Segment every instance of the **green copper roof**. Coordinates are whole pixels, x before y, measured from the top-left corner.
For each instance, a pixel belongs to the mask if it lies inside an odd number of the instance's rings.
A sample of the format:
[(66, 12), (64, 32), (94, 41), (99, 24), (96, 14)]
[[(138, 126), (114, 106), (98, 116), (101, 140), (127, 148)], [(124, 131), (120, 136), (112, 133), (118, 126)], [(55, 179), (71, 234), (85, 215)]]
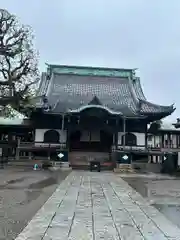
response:
[(114, 77), (126, 77), (133, 78), (133, 77), (135, 74), (135, 70), (133, 69), (127, 69), (109, 68), (103, 68), (78, 66), (74, 66), (58, 65), (48, 65), (48, 70), (51, 76), (51, 73), (66, 74), (70, 74), (88, 76), (95, 76)]

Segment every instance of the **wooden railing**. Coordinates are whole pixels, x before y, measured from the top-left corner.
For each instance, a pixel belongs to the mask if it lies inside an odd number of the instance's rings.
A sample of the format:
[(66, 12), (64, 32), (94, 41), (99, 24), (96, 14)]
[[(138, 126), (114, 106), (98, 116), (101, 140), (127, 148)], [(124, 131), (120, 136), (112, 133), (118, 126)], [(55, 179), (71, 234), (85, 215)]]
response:
[(161, 147), (163, 146), (159, 146), (153, 147), (155, 146), (149, 146), (145, 147), (144, 145), (131, 146), (127, 146), (119, 145), (116, 147), (117, 146), (112, 146), (112, 151), (120, 150), (129, 151), (137, 151), (141, 152), (146, 151), (163, 151), (161, 152), (170, 151), (180, 151), (180, 146), (174, 145), (170, 144), (172, 145)]
[(161, 149), (180, 149), (180, 145), (174, 144), (158, 144), (156, 145), (148, 145), (148, 148)]
[(60, 148), (65, 149), (66, 147), (66, 143), (51, 143), (35, 142), (19, 142), (21, 143), (17, 146), (20, 148)]
[(119, 150), (131, 150), (138, 151), (142, 151), (146, 150), (145, 146), (143, 145), (133, 146), (129, 146), (117, 145), (117, 148), (116, 146), (112, 146), (112, 151)]
[(13, 147), (17, 145), (17, 141), (13, 140), (11, 141), (5, 140), (0, 140), (0, 146), (9, 145), (9, 146), (13, 146)]

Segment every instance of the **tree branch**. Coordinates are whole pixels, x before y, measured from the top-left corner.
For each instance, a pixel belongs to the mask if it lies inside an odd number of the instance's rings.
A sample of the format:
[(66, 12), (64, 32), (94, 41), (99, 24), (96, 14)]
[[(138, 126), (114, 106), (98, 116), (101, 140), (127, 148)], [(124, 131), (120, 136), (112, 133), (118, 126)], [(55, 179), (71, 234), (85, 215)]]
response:
[(0, 89), (0, 105), (3, 106), (9, 105), (14, 106), (18, 109), (18, 106), (22, 105), (23, 101), (27, 100), (29, 95), (32, 91), (32, 85), (35, 84), (39, 74), (37, 66), (37, 55), (32, 44), (33, 37), (30, 28), (22, 25), (18, 22), (16, 17), (5, 10), (0, 9), (0, 87), (2, 87), (2, 92)]

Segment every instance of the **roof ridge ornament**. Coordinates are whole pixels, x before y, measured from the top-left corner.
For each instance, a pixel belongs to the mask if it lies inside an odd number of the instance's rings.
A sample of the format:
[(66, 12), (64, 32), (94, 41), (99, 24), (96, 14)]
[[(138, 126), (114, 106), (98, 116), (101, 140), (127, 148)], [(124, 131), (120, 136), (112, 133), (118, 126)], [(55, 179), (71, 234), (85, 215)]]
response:
[(43, 111), (45, 112), (49, 112), (51, 110), (51, 106), (49, 104), (48, 99), (46, 95), (43, 95), (42, 102), (43, 100)]
[(69, 75), (88, 76), (93, 76), (110, 77), (114, 77), (125, 78), (130, 77), (132, 80), (133, 69), (117, 68), (96, 67), (82, 66), (64, 65), (62, 65), (48, 64), (46, 62), (47, 70), (48, 70), (52, 73), (64, 75), (71, 74)]
[(102, 104), (98, 97), (95, 95), (92, 99), (88, 104), (89, 105), (102, 105)]

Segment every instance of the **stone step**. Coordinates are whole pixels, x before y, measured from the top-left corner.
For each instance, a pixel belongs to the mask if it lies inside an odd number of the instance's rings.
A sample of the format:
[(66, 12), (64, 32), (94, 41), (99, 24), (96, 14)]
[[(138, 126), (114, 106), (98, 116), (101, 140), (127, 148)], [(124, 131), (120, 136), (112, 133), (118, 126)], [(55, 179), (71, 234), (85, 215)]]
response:
[(131, 164), (117, 164), (116, 168), (114, 168), (114, 172), (117, 173), (133, 173), (136, 171), (133, 169)]
[[(88, 170), (89, 172), (90, 168), (89, 165), (71, 165), (71, 168), (75, 170)], [(106, 171), (113, 170), (113, 168), (108, 166), (101, 166), (101, 171)]]
[(110, 156), (109, 153), (99, 152), (79, 152), (73, 151), (75, 152), (70, 152), (69, 155), (69, 161), (71, 165), (89, 165), (89, 162), (94, 160), (102, 162), (106, 162), (109, 161)]
[(117, 168), (126, 169), (131, 169), (132, 167), (132, 165), (130, 164), (117, 164)]
[(87, 165), (71, 165), (71, 168), (74, 170), (89, 170), (89, 166)]
[(114, 172), (117, 173), (134, 173), (136, 172), (132, 169), (124, 169), (114, 168)]

